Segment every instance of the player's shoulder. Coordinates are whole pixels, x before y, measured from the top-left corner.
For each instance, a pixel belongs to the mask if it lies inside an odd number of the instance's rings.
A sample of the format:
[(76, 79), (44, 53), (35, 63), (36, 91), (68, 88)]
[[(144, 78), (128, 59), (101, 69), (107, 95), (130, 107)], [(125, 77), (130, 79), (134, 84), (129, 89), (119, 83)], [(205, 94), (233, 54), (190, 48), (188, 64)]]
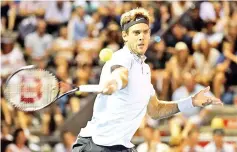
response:
[(113, 55), (117, 56), (118, 55), (131, 55), (131, 53), (127, 50), (124, 48), (122, 48), (113, 53)]
[(121, 60), (126, 59), (133, 59), (132, 56), (132, 54), (127, 50), (123, 48), (121, 48), (121, 49), (116, 51), (116, 52), (113, 53), (112, 58), (112, 59), (115, 58), (120, 58)]

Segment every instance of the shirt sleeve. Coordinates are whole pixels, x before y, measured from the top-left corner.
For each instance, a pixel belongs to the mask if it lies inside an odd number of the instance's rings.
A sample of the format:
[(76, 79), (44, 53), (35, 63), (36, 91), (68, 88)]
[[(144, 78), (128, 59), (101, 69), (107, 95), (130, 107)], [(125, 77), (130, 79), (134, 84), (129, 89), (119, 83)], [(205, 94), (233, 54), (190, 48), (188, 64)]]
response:
[(123, 66), (124, 67), (128, 69), (128, 72), (131, 68), (132, 64), (132, 58), (130, 54), (122, 52), (115, 52), (113, 55), (111, 61), (110, 59), (111, 67), (117, 65)]
[(25, 39), (25, 47), (27, 47), (31, 48), (32, 47), (31, 43), (32, 45), (31, 40), (31, 35), (30, 34), (26, 36)]

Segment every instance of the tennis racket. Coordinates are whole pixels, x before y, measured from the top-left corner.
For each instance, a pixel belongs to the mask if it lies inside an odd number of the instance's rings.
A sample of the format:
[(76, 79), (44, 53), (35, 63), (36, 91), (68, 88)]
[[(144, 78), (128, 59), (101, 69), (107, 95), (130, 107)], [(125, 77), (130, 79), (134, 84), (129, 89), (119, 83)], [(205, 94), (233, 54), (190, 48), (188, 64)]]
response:
[(44, 108), (48, 106), (57, 100), (62, 97), (73, 93), (77, 91), (84, 92), (91, 92), (100, 93), (103, 88), (98, 85), (82, 85), (78, 87), (74, 87), (70, 90), (61, 94), (62, 90), (59, 79), (51, 72), (43, 69), (40, 69), (33, 65), (29, 65), (21, 68), (8, 77), (5, 87), (4, 92), (7, 101), (17, 108), (23, 111), (27, 111), (27, 112), (39, 110)]

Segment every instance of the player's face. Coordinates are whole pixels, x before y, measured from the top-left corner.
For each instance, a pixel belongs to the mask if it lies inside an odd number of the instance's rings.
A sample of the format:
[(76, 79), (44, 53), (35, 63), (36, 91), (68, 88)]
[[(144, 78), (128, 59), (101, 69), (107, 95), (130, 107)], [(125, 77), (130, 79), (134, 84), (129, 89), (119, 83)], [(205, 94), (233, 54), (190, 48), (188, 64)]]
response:
[(130, 27), (127, 33), (125, 31), (124, 34), (124, 39), (130, 50), (140, 55), (141, 55), (145, 54), (146, 50), (147, 50), (150, 38), (150, 29), (148, 25), (144, 23), (138, 23), (140, 24), (136, 24)]

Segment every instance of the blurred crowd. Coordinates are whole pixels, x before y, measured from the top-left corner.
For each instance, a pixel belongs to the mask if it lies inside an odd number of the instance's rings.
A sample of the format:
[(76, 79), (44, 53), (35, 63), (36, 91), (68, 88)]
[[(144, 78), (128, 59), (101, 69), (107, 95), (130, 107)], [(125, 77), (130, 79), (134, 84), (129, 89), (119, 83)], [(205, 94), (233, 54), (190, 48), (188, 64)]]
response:
[[(59, 127), (68, 119), (78, 112), (87, 99), (88, 94), (76, 94), (62, 98), (55, 104), (39, 112), (31, 113), (26, 113), (19, 111), (10, 105), (4, 97), (3, 88), (7, 77), (17, 69), (23, 66), (33, 64), (37, 65), (41, 68), (51, 70), (62, 80), (68, 83), (77, 85), (86, 84), (97, 84), (103, 64), (98, 58), (100, 50), (104, 48), (111, 48), (114, 52), (123, 47), (123, 41), (121, 35), (120, 20), (121, 14), (134, 8), (143, 7), (148, 10), (151, 16), (151, 30), (152, 40), (146, 54), (146, 61), (152, 69), (152, 82), (159, 98), (163, 100), (178, 100), (196, 93), (201, 89), (207, 86), (211, 87), (209, 94), (218, 97), (223, 101), (224, 105), (237, 106), (237, 3), (233, 1), (201, 1), (197, 2), (185, 1), (150, 2), (146, 1), (85, 1), (81, 0), (71, 1), (28, 1), (19, 0), (15, 1), (1, 1), (1, 8), (1, 121), (1, 151), (13, 152), (44, 151), (68, 152), (76, 138), (70, 131), (59, 132)], [(198, 144), (200, 129), (209, 113), (212, 106), (203, 109), (199, 108), (189, 110), (185, 113), (176, 115), (170, 118), (166, 119), (170, 134), (170, 141), (165, 144), (160, 141), (162, 135), (159, 130), (160, 121), (156, 121), (146, 116), (136, 135), (144, 137), (144, 142), (137, 146), (138, 152), (145, 152), (182, 151), (186, 152), (197, 151), (221, 151), (230, 152), (234, 151), (234, 144), (223, 143), (223, 137), (225, 133), (222, 126), (213, 130), (213, 140), (205, 147)], [(39, 136), (49, 136), (56, 135), (61, 137), (61, 142), (55, 144), (41, 143)], [(69, 88), (64, 87), (65, 91)]]

